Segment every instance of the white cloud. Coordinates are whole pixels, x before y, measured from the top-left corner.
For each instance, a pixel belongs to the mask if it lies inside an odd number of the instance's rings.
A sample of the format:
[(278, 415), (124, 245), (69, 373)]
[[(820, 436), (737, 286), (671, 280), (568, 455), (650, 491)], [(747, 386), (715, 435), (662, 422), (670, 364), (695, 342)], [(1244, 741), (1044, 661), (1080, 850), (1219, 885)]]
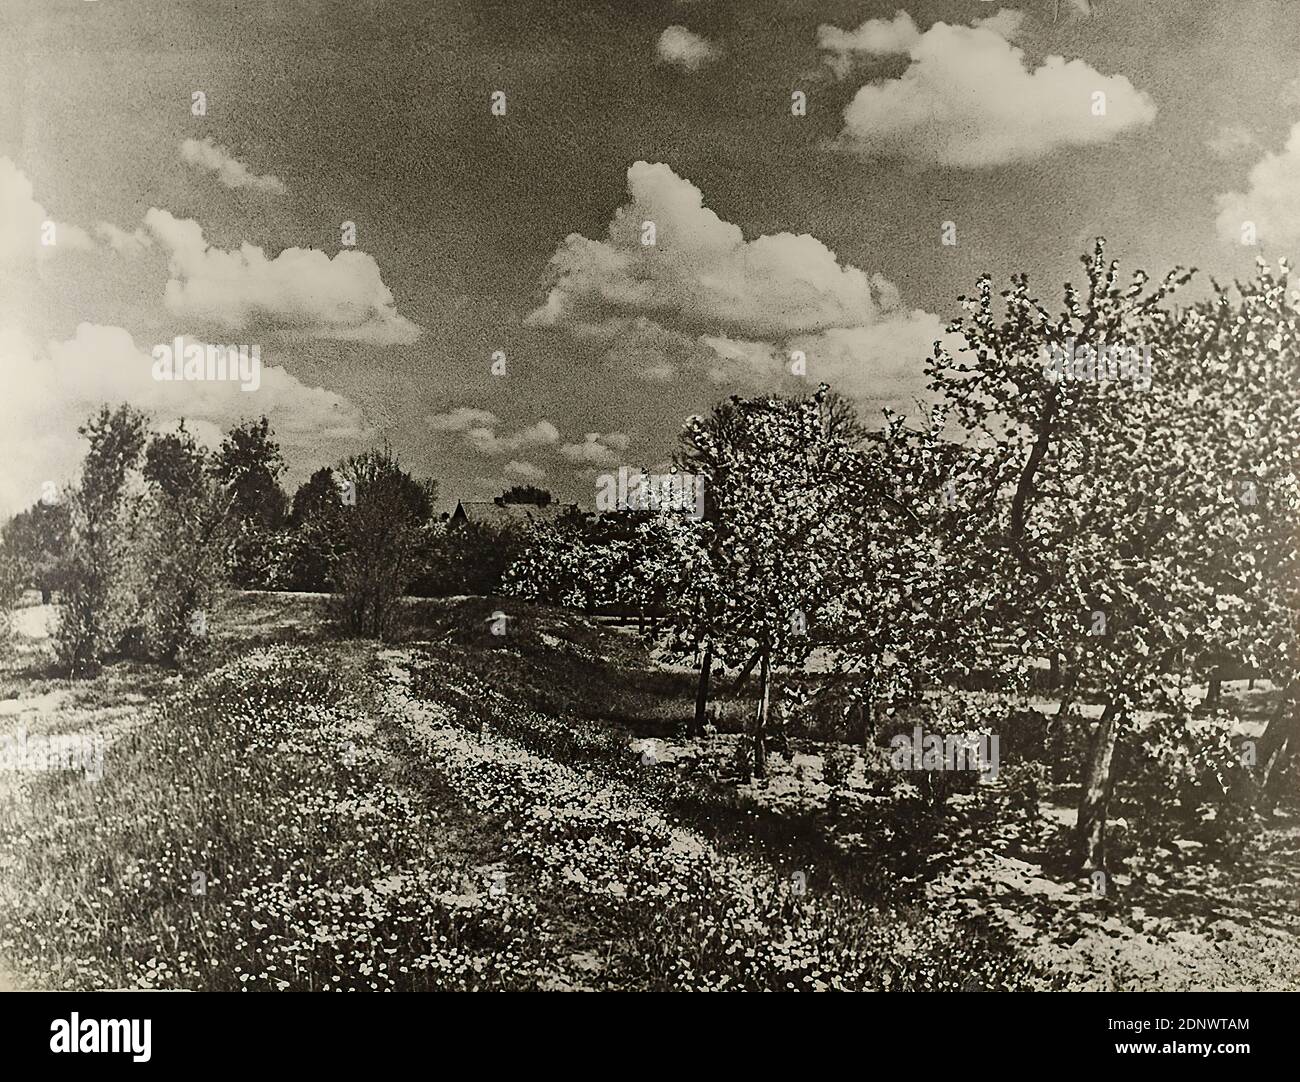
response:
[(0, 404), (0, 459), (6, 463), (0, 474), (0, 515), (19, 510), (38, 498), (44, 481), (60, 483), (74, 476), (86, 449), (76, 430), (101, 404), (115, 405), (125, 401), (151, 415), (161, 428), (183, 417), (191, 430), (203, 435), (226, 429), (246, 416), (267, 414), (286, 453), (311, 461), (329, 461), (339, 457), (338, 441), (367, 435), (360, 411), (350, 400), (321, 388), (306, 386), (263, 353), (260, 386), (250, 393), (231, 381), (155, 381), (151, 345), (137, 345), (127, 330), (117, 327), (81, 323), (71, 339), (51, 342), (41, 351), (16, 333), (0, 334), (0, 367), (7, 373), (6, 392)]
[(530, 462), (519, 460), (512, 460), (503, 467), (504, 476), (512, 480), (527, 483), (534, 483), (540, 481), (546, 477), (546, 470)]
[[(1006, 39), (1020, 28), (1017, 14), (1001, 12), (981, 25), (967, 27), (936, 23), (908, 47), (909, 66), (900, 77), (862, 86), (845, 110), (840, 144), (864, 156), (897, 158), (925, 165), (974, 168), (1038, 159), (1060, 147), (1104, 143), (1125, 131), (1152, 123), (1157, 111), (1153, 100), (1122, 75), (1102, 75), (1085, 62), (1050, 55), (1036, 68), (1027, 67), (1024, 52)], [(1097, 110), (1097, 93), (1104, 95), (1104, 112)]]
[[(850, 31), (828, 24), (819, 25), (817, 33), (817, 46), (829, 55), (823, 58), (839, 79), (850, 73), (859, 57), (878, 58), (907, 55), (924, 37), (908, 12), (898, 10), (892, 20), (880, 18), (868, 19), (855, 30)], [(1001, 9), (992, 16), (974, 19), (972, 26), (986, 28), (1011, 42), (1020, 34), (1025, 18), (1024, 12), (1014, 9)]]
[(509, 434), (499, 435), (497, 431), (502, 425), (501, 419), (489, 411), (468, 407), (458, 407), (448, 412), (431, 416), (428, 422), (433, 431), (460, 434), (463, 438), (463, 442), (483, 454), (495, 456), (510, 454), (526, 448), (552, 446), (560, 442), (560, 433), (553, 423), (543, 419)]
[(657, 43), (657, 54), (661, 62), (675, 65), (691, 72), (697, 71), (720, 55), (720, 50), (705, 38), (680, 25), (672, 25), (665, 29), (660, 36)]
[(1300, 242), (1300, 122), (1292, 127), (1282, 151), (1266, 153), (1249, 171), (1245, 192), (1229, 192), (1217, 196), (1216, 205), (1219, 211), (1216, 224), (1219, 235), (1230, 242), (1240, 243), (1244, 223), (1253, 223), (1257, 240), (1272, 245), (1292, 246)]
[[(51, 257), (62, 251), (94, 249), (94, 244), (87, 232), (76, 225), (53, 221), (43, 206), (35, 200), (32, 183), (10, 158), (0, 156), (0, 268), (15, 268), (34, 265), (38, 260)], [(46, 223), (53, 226), (52, 234)]]
[(955, 351), (963, 344), (945, 331), (945, 323), (937, 315), (917, 309), (896, 314), (888, 320), (862, 327), (836, 328), (814, 334), (793, 336), (780, 344), (713, 337), (704, 340), (718, 360), (708, 373), (715, 383), (732, 382), (745, 373), (751, 382), (773, 390), (799, 353), (806, 369), (805, 383), (814, 386), (822, 381), (845, 393), (871, 402), (875, 408), (887, 406), (899, 413), (913, 413), (913, 403), (927, 399), (921, 364), (932, 352), (934, 341), (942, 339)]
[(119, 255), (130, 258), (139, 257), (152, 247), (152, 239), (144, 229), (138, 228), (130, 233), (110, 222), (100, 222), (95, 227), (95, 232), (106, 245)]
[(817, 46), (829, 54), (825, 59), (839, 77), (844, 77), (851, 70), (856, 56), (881, 57), (906, 53), (922, 36), (909, 13), (899, 10), (893, 20), (869, 19), (856, 29), (851, 31), (827, 24), (819, 25), (817, 33)]
[(619, 432), (604, 433), (588, 432), (581, 443), (566, 444), (560, 448), (560, 454), (569, 462), (586, 465), (604, 465), (618, 462), (621, 457), (620, 452), (625, 452), (630, 444), (630, 439), (626, 434)]
[(1222, 125), (1215, 134), (1205, 140), (1205, 145), (1216, 158), (1227, 160), (1238, 158), (1258, 145), (1256, 137), (1252, 132), (1240, 125)]
[[(531, 326), (556, 326), (600, 322), (610, 316), (645, 316), (681, 329), (692, 326), (700, 333), (724, 331), (757, 336), (870, 322), (879, 306), (871, 278), (859, 269), (839, 263), (834, 253), (812, 235), (773, 234), (746, 241), (739, 227), (724, 221), (703, 205), (702, 192), (667, 166), (639, 161), (628, 170), (629, 204), (617, 210), (603, 242), (571, 233), (551, 259), (552, 286), (544, 304), (527, 317)], [(641, 245), (642, 222), (654, 221), (658, 237), (654, 246)]]
[(494, 456), (513, 453), (525, 448), (551, 446), (559, 442), (560, 434), (557, 428), (548, 420), (540, 420), (533, 424), (508, 435), (499, 435), (489, 426), (480, 426), (469, 429), (465, 434), (465, 441), (482, 453)]
[(487, 426), (493, 428), (500, 424), (499, 418), (489, 411), (467, 407), (459, 407), (446, 413), (431, 416), (427, 419), (430, 426), (434, 431), (445, 432), (465, 432), (472, 428)]
[(144, 224), (168, 252), (171, 277), (166, 286), (165, 301), (172, 313), (189, 318), (210, 320), (227, 330), (241, 330), (256, 319), (309, 337), (366, 342), (379, 345), (408, 344), (418, 339), (420, 328), (397, 312), (391, 290), (383, 283), (377, 263), (370, 255), (356, 250), (344, 250), (331, 257), (316, 249), (288, 248), (269, 259), (261, 248), (245, 243), (236, 251), (226, 251), (209, 245), (198, 222), (174, 217), (167, 211), (154, 208), (147, 212)]
[(190, 166), (215, 173), (222, 184), (229, 189), (249, 189), (274, 194), (284, 194), (287, 189), (280, 179), (272, 175), (258, 175), (253, 173), (246, 164), (238, 160), (231, 152), (208, 137), (203, 140), (185, 139), (180, 146), (180, 155), (183, 161)]
[[(560, 328), (581, 341), (598, 343), (609, 358), (622, 359), (647, 378), (663, 380), (680, 371), (701, 371), (719, 381), (738, 376), (770, 387), (788, 375), (791, 349), (807, 351), (807, 381), (826, 379), (843, 392), (867, 399), (909, 397), (924, 390), (922, 363), (942, 329), (938, 317), (904, 308), (897, 288), (883, 277), (841, 262), (817, 237), (784, 233), (746, 240), (740, 229), (704, 206), (702, 192), (666, 166), (637, 161), (628, 171), (629, 203), (615, 212), (604, 241), (571, 234), (551, 259), (550, 287), (544, 303), (528, 316), (529, 325)], [(572, 461), (609, 458), (583, 444), (562, 449)], [(657, 244), (641, 246), (641, 222), (656, 222)]]

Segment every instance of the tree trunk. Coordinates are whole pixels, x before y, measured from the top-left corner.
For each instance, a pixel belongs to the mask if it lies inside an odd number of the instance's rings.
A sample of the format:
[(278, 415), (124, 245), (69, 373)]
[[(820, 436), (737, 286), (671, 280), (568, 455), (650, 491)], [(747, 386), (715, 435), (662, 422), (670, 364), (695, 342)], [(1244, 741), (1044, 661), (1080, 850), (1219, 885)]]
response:
[(39, 587), (41, 596), (41, 605), (48, 605), (51, 603), (52, 595), (51, 589), (46, 585), (42, 585)]
[(1092, 737), (1086, 774), (1084, 780), (1076, 830), (1076, 852), (1081, 869), (1088, 872), (1105, 869), (1105, 836), (1107, 815), (1113, 787), (1113, 760), (1118, 736), (1120, 712), (1120, 695), (1117, 691), (1109, 699)]
[(757, 664), (761, 656), (762, 650), (756, 650), (744, 667), (738, 676), (733, 687), (733, 692), (739, 692), (742, 688), (749, 675)]
[(1073, 706), (1078, 681), (1077, 674), (1069, 678), (1062, 690), (1060, 702), (1056, 716), (1060, 720), (1068, 717)]
[(1219, 706), (1222, 694), (1222, 679), (1217, 670), (1210, 679), (1208, 685), (1207, 695), (1203, 705), (1208, 708), (1215, 709)]
[(692, 737), (702, 735), (705, 723), (709, 697), (712, 661), (712, 646), (711, 639), (705, 642), (700, 668), (693, 723), (688, 735)]
[(1294, 687), (1289, 687), (1284, 690), (1276, 712), (1269, 722), (1259, 741), (1258, 767), (1260, 772), (1261, 794), (1261, 811), (1272, 811), (1281, 795), (1281, 781), (1300, 744), (1300, 704), (1293, 699)]
[(1061, 658), (1059, 653), (1053, 651), (1050, 656), (1049, 685), (1051, 689), (1055, 689), (1061, 686), (1062, 673)]
[(753, 740), (754, 773), (756, 777), (765, 778), (767, 774), (766, 769), (766, 728), (769, 708), (771, 676), (769, 648), (765, 645), (761, 650), (760, 663), (760, 692), (755, 717)]

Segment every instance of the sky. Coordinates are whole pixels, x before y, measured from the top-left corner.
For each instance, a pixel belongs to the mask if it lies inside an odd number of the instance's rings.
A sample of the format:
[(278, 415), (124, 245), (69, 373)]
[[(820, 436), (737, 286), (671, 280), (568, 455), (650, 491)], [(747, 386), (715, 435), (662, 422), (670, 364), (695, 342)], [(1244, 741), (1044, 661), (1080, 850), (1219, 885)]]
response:
[[(438, 480), (444, 508), (525, 481), (590, 507), (598, 473), (666, 463), (684, 419), (728, 395), (807, 390), (824, 380), (857, 401), (869, 422), (924, 397), (923, 361), (980, 273), (1024, 273), (1053, 302), (1097, 234), (1126, 269), (1199, 268), (1198, 280), (1229, 280), (1300, 247), (1300, 22), (1288, 0), (1192, 4), (1184, 0), (889, 0), (437, 0), (1, 0), (0, 38), (0, 515), (17, 511), (73, 476), (84, 448), (75, 429), (101, 402), (131, 401), (164, 429), (181, 419), (209, 443), (239, 418), (268, 415), (286, 452), (290, 490), (318, 467), (388, 439), (413, 473)], [(263, 369), (255, 391), (231, 382), (154, 379), (154, 348), (176, 340), (258, 347)]]

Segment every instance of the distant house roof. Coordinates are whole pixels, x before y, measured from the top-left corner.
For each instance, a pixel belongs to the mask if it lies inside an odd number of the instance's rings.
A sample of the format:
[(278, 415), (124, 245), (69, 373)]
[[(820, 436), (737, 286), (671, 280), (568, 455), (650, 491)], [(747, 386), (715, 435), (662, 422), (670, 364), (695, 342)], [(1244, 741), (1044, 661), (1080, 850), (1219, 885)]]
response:
[(468, 521), (473, 524), (491, 526), (499, 529), (524, 527), (539, 522), (553, 522), (567, 511), (577, 511), (577, 504), (566, 505), (554, 502), (546, 506), (524, 503), (505, 503), (494, 500), (484, 501), (459, 501), (449, 520), (450, 525)]

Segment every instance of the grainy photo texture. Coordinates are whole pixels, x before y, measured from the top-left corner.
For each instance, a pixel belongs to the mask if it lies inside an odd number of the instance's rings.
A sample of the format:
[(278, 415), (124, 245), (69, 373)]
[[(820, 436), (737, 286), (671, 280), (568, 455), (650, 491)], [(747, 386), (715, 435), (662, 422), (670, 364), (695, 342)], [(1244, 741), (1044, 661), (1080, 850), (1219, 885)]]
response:
[[(1280, 0), (2, 0), (0, 41), (0, 987), (19, 990), (354, 991), (500, 990), (1257, 991), (1300, 988), (1300, 298), (1286, 260), (1300, 243), (1300, 18)], [(74, 1015), (48, 1037), (55, 1054), (119, 1039)]]

